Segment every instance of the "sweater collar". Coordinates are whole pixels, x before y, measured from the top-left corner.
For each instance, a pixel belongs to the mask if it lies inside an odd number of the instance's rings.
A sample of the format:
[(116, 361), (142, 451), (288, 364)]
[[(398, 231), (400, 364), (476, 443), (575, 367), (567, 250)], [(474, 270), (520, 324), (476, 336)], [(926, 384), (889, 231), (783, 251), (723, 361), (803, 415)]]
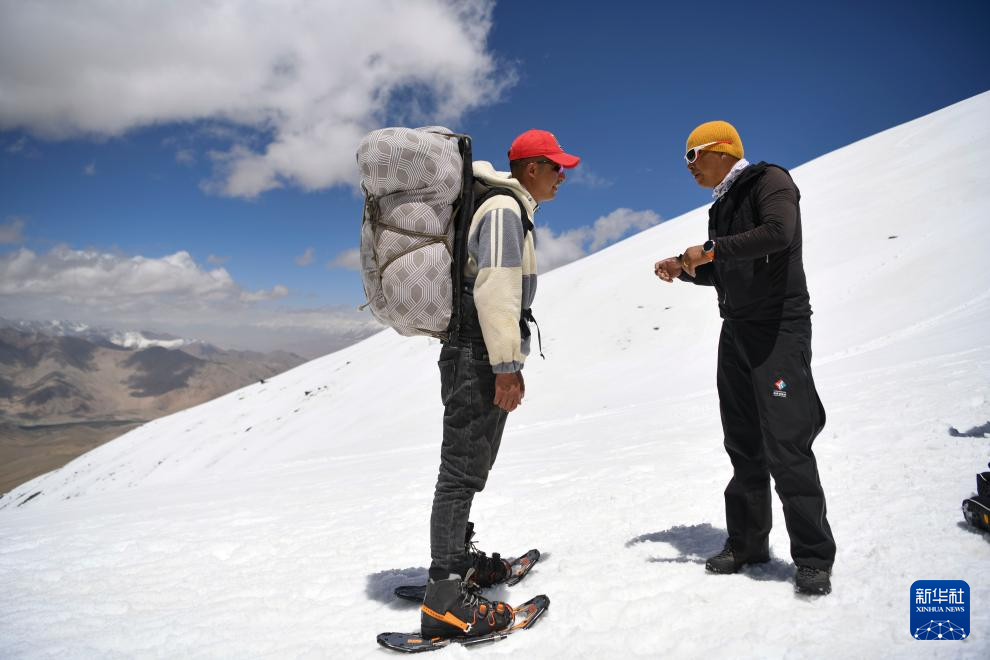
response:
[(474, 177), (487, 185), (508, 188), (516, 194), (517, 200), (525, 206), (529, 216), (533, 217), (538, 207), (538, 203), (523, 185), (508, 172), (502, 172), (495, 170), (491, 163), (487, 161), (475, 160), (473, 164)]

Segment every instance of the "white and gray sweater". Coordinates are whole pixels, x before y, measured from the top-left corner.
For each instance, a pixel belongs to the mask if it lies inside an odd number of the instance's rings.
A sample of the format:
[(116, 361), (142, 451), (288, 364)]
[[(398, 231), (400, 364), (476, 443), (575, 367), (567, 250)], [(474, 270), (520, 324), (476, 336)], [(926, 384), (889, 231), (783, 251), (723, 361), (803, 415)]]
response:
[(466, 277), (475, 281), (474, 298), (485, 343), (494, 373), (511, 373), (521, 370), (529, 351), (529, 337), (523, 338), (520, 326), (521, 311), (529, 308), (535, 296), (537, 285), (537, 265), (533, 232), (524, 232), (520, 203), (524, 204), (531, 221), (538, 205), (522, 184), (508, 173), (496, 171), (489, 161), (474, 161), (474, 177), (486, 185), (511, 189), (516, 196), (497, 195), (486, 200), (473, 215), (468, 240), (468, 259), (465, 268)]

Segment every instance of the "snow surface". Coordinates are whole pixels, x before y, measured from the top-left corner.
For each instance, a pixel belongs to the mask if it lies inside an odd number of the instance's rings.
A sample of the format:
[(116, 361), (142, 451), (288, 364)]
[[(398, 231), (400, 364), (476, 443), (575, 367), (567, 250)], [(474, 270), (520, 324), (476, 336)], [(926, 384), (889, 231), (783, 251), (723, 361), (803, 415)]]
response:
[[(722, 492), (731, 468), (723, 451), (714, 385), (715, 349), (719, 323), (713, 291), (655, 279), (652, 263), (704, 238), (707, 214), (700, 208), (542, 277), (536, 306), (547, 360), (528, 360), (526, 403), (511, 416), (498, 462), (472, 513), (482, 549), (510, 554), (539, 546), (545, 557), (524, 582), (493, 594), (516, 603), (543, 592), (553, 600), (549, 614), (531, 630), (488, 648), (449, 648), (435, 657), (602, 658), (990, 657), (990, 537), (965, 528), (959, 508), (990, 455), (990, 439), (956, 434), (990, 421), (990, 272), (986, 223), (990, 213), (990, 92), (808, 162), (793, 172), (802, 193), (806, 264), (814, 309), (815, 376), (829, 416), (816, 448), (838, 550), (831, 596), (817, 599), (794, 595), (788, 541), (777, 504), (770, 565), (733, 576), (705, 575), (702, 558), (720, 549), (725, 535)], [(428, 519), (438, 460), (441, 413), (435, 342), (386, 333), (195, 408), (155, 420), (0, 498), (0, 658), (397, 658), (374, 644), (376, 632), (418, 628), (418, 609), (390, 598), (393, 586), (423, 575), (429, 560)], [(915, 642), (909, 628), (910, 585), (918, 579), (964, 579), (971, 586), (971, 636), (963, 642)]]

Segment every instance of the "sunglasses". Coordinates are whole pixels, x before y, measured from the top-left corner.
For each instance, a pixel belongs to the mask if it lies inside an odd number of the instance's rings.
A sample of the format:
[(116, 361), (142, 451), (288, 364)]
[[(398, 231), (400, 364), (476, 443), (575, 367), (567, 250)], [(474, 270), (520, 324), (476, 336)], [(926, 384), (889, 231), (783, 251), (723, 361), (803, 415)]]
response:
[(535, 161), (538, 163), (545, 164), (549, 164), (554, 171), (558, 173), (561, 171), (562, 167), (560, 164), (553, 161), (546, 159)]
[(714, 141), (689, 149), (686, 153), (684, 157), (688, 164), (694, 163), (697, 159), (700, 151), (708, 147), (718, 144), (731, 144), (731, 141)]

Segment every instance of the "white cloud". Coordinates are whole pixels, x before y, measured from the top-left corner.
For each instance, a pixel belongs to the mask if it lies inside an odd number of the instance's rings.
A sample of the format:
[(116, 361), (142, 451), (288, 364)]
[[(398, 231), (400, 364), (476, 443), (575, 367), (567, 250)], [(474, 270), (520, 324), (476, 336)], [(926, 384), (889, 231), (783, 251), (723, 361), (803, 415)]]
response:
[(314, 259), (315, 250), (311, 247), (308, 247), (303, 254), (295, 258), (295, 262), (299, 267), (304, 267), (310, 264)]
[(240, 296), (240, 301), (249, 303), (267, 301), (283, 298), (289, 294), (288, 288), (283, 285), (277, 285), (267, 291), (263, 289), (252, 292), (242, 292)]
[(330, 306), (312, 309), (281, 310), (279, 314), (274, 314), (258, 322), (259, 326), (278, 330), (303, 328), (328, 332), (340, 332), (344, 331), (361, 332), (370, 328), (379, 329), (383, 327), (371, 316), (370, 312), (358, 310), (357, 306)]
[(355, 181), (354, 151), (362, 134), (383, 123), (454, 122), (467, 110), (496, 99), (516, 78), (510, 67), (497, 65), (485, 44), (492, 25), (492, 0), (363, 0), (242, 2), (235, 0), (181, 3), (155, 3), (102, 0), (84, 3), (39, 0), (0, 5), (0, 129), (23, 129), (50, 139), (84, 136), (114, 136), (144, 125), (205, 120), (251, 127), (268, 141), (259, 148), (236, 139), (224, 150), (210, 154), (216, 169), (204, 188), (225, 195), (250, 197), (289, 184), (312, 190)]
[(635, 211), (625, 208), (619, 208), (607, 215), (596, 219), (592, 229), (592, 240), (589, 251), (594, 252), (609, 244), (622, 238), (631, 230), (640, 231), (660, 223), (661, 219), (656, 213), (650, 210), (640, 211)]
[(46, 296), (85, 305), (118, 305), (139, 307), (156, 299), (168, 297), (193, 303), (202, 300), (239, 300), (243, 292), (223, 267), (208, 271), (200, 269), (189, 254), (183, 251), (157, 259), (135, 256), (131, 257), (91, 250), (76, 250), (60, 245), (43, 255), (26, 248), (0, 256), (0, 296)]
[(33, 320), (46, 319), (72, 319), (100, 326), (122, 328), (142, 328), (202, 339), (227, 347), (267, 350), (282, 348), (312, 356), (336, 349), (381, 329), (369, 312), (359, 313), (355, 307), (325, 307), (317, 309), (274, 307), (272, 301), (284, 298), (291, 292), (283, 285), (257, 290), (244, 289), (224, 268), (203, 269), (184, 251), (158, 258), (117, 254), (59, 246), (42, 255), (26, 248), (0, 255), (0, 305), (5, 317)]
[(588, 254), (585, 248), (591, 228), (585, 227), (569, 230), (557, 235), (549, 226), (536, 226), (535, 235), (538, 267), (540, 272), (546, 272), (565, 264), (581, 258)]
[(213, 265), (222, 265), (230, 260), (230, 256), (221, 256), (210, 254), (207, 258), (207, 262)]
[(132, 256), (88, 250), (77, 250), (61, 245), (44, 254), (38, 254), (26, 248), (0, 256), (0, 298), (5, 297), (10, 301), (50, 301), (56, 306), (75, 307), (112, 314), (122, 312), (132, 313), (195, 315), (211, 311), (229, 311), (246, 304), (283, 298), (290, 292), (282, 285), (254, 291), (244, 290), (223, 267), (205, 271), (197, 265), (188, 252), (182, 251), (159, 258)]
[(256, 313), (245, 317), (236, 329), (211, 326), (197, 328), (189, 327), (176, 330), (174, 334), (195, 330), (197, 335), (222, 346), (230, 346), (233, 340), (245, 347), (261, 350), (283, 349), (309, 357), (315, 357), (340, 349), (374, 333), (380, 332), (383, 328), (368, 311), (359, 311), (356, 306), (344, 306), (340, 305), (305, 309), (279, 308), (263, 315)]
[(614, 185), (614, 181), (598, 175), (586, 167), (584, 162), (580, 166), (566, 172), (566, 183), (596, 189), (608, 188)]
[(196, 162), (195, 152), (189, 148), (180, 148), (175, 153), (175, 161), (184, 165), (190, 165)]
[(549, 226), (536, 226), (536, 243), (539, 271), (545, 272), (584, 257), (624, 237), (632, 230), (639, 231), (655, 225), (663, 221), (656, 213), (649, 210), (639, 211), (623, 208), (619, 208), (605, 216), (600, 217), (590, 226), (577, 227), (556, 235)]
[(21, 217), (11, 216), (2, 224), (0, 224), (0, 245), (9, 244), (15, 244), (23, 242), (23, 230), (26, 223)]
[(83, 173), (87, 176), (96, 176), (96, 167), (95, 163), (90, 163), (85, 165), (83, 169)]
[(5, 152), (12, 154), (18, 154), (24, 151), (27, 145), (27, 137), (22, 136), (13, 142), (5, 146)]
[(360, 252), (359, 248), (353, 248), (339, 253), (334, 259), (327, 263), (327, 269), (340, 268), (361, 272)]

